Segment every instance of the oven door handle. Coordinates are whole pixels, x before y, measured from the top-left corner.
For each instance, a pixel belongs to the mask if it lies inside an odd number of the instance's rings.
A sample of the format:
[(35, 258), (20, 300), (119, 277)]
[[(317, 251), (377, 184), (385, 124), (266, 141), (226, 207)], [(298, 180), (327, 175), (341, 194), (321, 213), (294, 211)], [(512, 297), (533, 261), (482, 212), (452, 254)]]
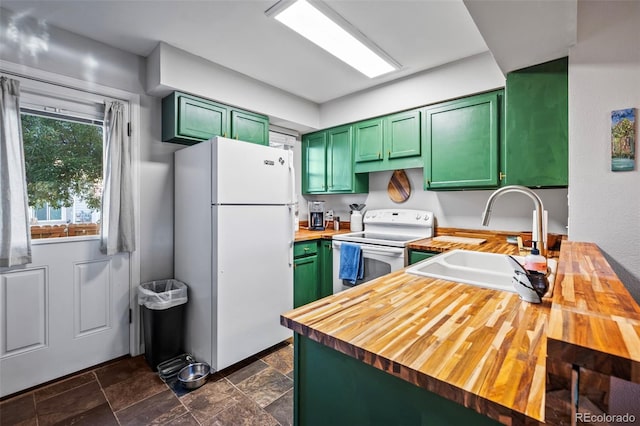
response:
[[(403, 255), (405, 251), (405, 248), (393, 247), (377, 246), (364, 244), (356, 244), (359, 245), (364, 253), (370, 252), (386, 254)], [(341, 242), (337, 241), (334, 241), (333, 243), (336, 248), (340, 248)]]

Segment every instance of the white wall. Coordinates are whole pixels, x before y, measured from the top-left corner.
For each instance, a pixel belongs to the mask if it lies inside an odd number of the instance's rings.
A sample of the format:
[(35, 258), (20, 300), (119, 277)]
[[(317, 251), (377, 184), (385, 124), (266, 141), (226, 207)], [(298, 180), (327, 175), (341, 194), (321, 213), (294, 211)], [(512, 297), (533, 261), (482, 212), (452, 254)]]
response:
[(640, 301), (640, 174), (638, 170), (638, 122), (640, 117), (636, 114), (636, 170), (628, 172), (610, 172), (610, 112), (615, 109), (632, 108), (640, 109), (640, 1), (582, 1), (578, 2), (578, 40), (569, 57), (569, 138), (570, 142), (569, 163), (569, 236), (571, 240), (595, 242), (604, 252), (615, 271), (636, 299)]
[(426, 105), (494, 89), (504, 87), (506, 79), (489, 53), (483, 53), (448, 64), (361, 92), (347, 96), (322, 104), (320, 108), (320, 120), (321, 128), (325, 128)]
[(318, 104), (314, 103), (214, 63), (165, 43), (159, 43), (147, 60), (148, 74), (147, 91), (158, 96), (163, 96), (174, 90), (184, 91), (234, 106), (263, 114), (268, 115), (272, 124), (303, 131), (320, 128)]
[[(446, 100), (503, 87), (505, 83), (505, 78), (488, 52), (448, 64), (393, 83), (338, 99), (321, 105), (321, 123), (324, 128), (398, 111), (435, 103)], [(307, 210), (305, 200), (325, 200), (329, 209), (333, 209), (342, 220), (349, 220), (349, 203), (366, 203), (367, 209), (390, 208), (407, 208), (433, 211), (439, 226), (482, 230), (481, 215), (487, 200), (492, 191), (423, 191), (422, 186), (422, 169), (408, 169), (407, 173), (412, 184), (412, 195), (405, 203), (396, 204), (387, 196), (387, 186), (392, 172), (377, 172), (369, 174), (369, 194), (306, 196), (300, 199), (304, 220)], [(496, 202), (488, 229), (511, 231), (531, 231), (533, 205), (528, 198), (509, 193)], [(546, 189), (537, 191), (549, 213), (549, 232), (567, 234), (567, 189)]]
[[(395, 208), (427, 210), (434, 212), (437, 226), (470, 229), (484, 229), (511, 231), (532, 231), (532, 213), (534, 206), (529, 198), (518, 194), (507, 194), (500, 197), (493, 206), (490, 224), (485, 228), (481, 225), (481, 217), (488, 198), (493, 191), (489, 190), (457, 191), (426, 191), (422, 189), (423, 169), (406, 169), (411, 185), (411, 195), (406, 202), (399, 204), (392, 201), (387, 194), (387, 188), (392, 172), (383, 172), (369, 173), (370, 194), (304, 196), (308, 200), (325, 200), (328, 208), (332, 208), (341, 219), (349, 220), (348, 205), (352, 203), (366, 203), (366, 209)], [(567, 189), (540, 189), (534, 191), (540, 196), (549, 215), (548, 232), (563, 234), (567, 234)], [(306, 206), (302, 206), (306, 212)]]
[(13, 41), (7, 38), (5, 30), (0, 33), (0, 59), (53, 73), (123, 90), (140, 95), (140, 107), (141, 203), (140, 244), (138, 248), (141, 260), (141, 282), (173, 277), (173, 152), (182, 146), (160, 142), (160, 99), (145, 95), (145, 59), (78, 35), (51, 26), (41, 27), (35, 20), (28, 18), (15, 19), (11, 12), (1, 8), (0, 27), (6, 29), (12, 21), (23, 37), (39, 36), (44, 43), (41, 50), (35, 51), (24, 49), (25, 39)]

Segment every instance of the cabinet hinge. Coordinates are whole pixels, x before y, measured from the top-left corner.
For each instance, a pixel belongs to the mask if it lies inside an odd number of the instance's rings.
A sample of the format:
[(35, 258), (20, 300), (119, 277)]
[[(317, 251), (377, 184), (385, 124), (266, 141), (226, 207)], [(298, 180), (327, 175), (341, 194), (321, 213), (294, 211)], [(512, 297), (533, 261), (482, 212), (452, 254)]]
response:
[(129, 309), (129, 324), (133, 323), (132, 322), (132, 309)]
[(502, 172), (500, 172), (499, 175), (499, 180), (501, 181), (505, 179), (506, 178), (506, 174)]
[(128, 122), (127, 125), (127, 136), (131, 137), (132, 131), (131, 122)]

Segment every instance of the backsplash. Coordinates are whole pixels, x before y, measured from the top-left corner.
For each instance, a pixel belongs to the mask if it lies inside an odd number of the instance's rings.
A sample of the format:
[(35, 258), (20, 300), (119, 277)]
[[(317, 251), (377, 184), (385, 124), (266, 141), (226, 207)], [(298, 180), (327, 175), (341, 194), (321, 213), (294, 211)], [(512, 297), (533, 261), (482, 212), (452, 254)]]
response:
[[(348, 221), (350, 216), (349, 203), (366, 203), (365, 210), (387, 208), (396, 208), (426, 210), (434, 212), (437, 226), (471, 229), (483, 229), (481, 222), (482, 213), (492, 190), (442, 191), (426, 191), (422, 189), (423, 170), (418, 168), (405, 170), (411, 184), (411, 195), (406, 202), (399, 204), (392, 201), (387, 194), (387, 188), (392, 171), (369, 173), (369, 194), (321, 195), (306, 195), (300, 198), (300, 220), (307, 218), (307, 201), (325, 200), (327, 209), (334, 209), (334, 215), (339, 216), (341, 221)], [(519, 194), (504, 194), (493, 206), (490, 225), (485, 229), (512, 231), (531, 231), (533, 204), (530, 199)], [(548, 212), (548, 232), (563, 234), (567, 234), (568, 213), (567, 196), (568, 188), (555, 188), (534, 190), (542, 199), (545, 208)]]

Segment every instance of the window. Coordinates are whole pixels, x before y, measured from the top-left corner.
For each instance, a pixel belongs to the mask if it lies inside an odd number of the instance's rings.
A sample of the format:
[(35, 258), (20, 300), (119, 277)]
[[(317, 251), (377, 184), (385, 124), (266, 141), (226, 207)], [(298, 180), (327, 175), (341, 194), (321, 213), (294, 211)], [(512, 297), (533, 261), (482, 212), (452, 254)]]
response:
[(104, 103), (91, 99), (95, 95), (87, 94), (86, 100), (81, 92), (56, 87), (52, 93), (27, 85), (22, 87), (21, 106), (22, 129), (25, 157), (25, 166), (32, 238), (69, 237), (81, 235), (98, 235), (102, 192), (103, 158), (103, 125)]

